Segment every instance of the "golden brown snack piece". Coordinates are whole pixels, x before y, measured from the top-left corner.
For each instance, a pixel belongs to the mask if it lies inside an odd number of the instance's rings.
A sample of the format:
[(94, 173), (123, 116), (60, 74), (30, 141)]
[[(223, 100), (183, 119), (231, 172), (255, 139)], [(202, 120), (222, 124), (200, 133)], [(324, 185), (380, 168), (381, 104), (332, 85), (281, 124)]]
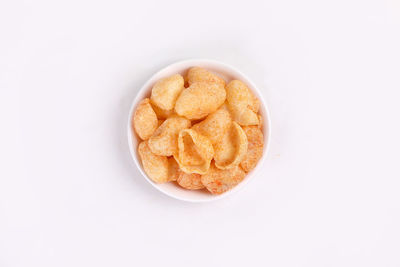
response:
[(197, 82), (204, 82), (215, 83), (219, 84), (223, 87), (225, 87), (225, 80), (215, 74), (203, 68), (199, 67), (193, 67), (189, 69), (189, 70), (186, 77), (189, 85), (190, 85)]
[(171, 110), (174, 108), (176, 100), (181, 92), (184, 88), (184, 80), (182, 76), (178, 74), (176, 74), (169, 77), (164, 78), (160, 80), (153, 86), (151, 94), (151, 100), (153, 104), (164, 110)]
[(258, 119), (259, 121), (258, 128), (262, 129), (263, 125), (263, 118), (259, 113), (258, 115)]
[(248, 144), (246, 135), (242, 128), (236, 122), (232, 122), (230, 128), (226, 131), (221, 140), (214, 145), (215, 152), (214, 156), (215, 162), (216, 167), (222, 169), (228, 169), (238, 165), (243, 159), (246, 154)]
[(255, 94), (250, 93), (251, 95), (251, 100), (249, 106), (249, 110), (250, 108), (253, 112), (258, 113), (260, 105), (260, 102), (258, 98), (253, 95)]
[(163, 183), (168, 181), (168, 161), (167, 157), (155, 155), (150, 149), (147, 141), (144, 141), (139, 144), (138, 149), (138, 153), (141, 159), (143, 168), (145, 172), (149, 177), (152, 180), (157, 183)]
[(214, 153), (213, 147), (210, 140), (206, 137), (202, 135), (191, 129), (186, 129), (180, 131), (178, 138), (178, 154), (173, 154), (178, 163), (182, 171), (189, 173), (195, 173), (202, 174), (206, 173), (209, 168), (211, 160), (212, 160)]
[(168, 181), (176, 181), (178, 177), (181, 172), (181, 171), (178, 164), (174, 158), (173, 157), (169, 157), (168, 160)]
[(199, 83), (194, 83), (184, 90), (182, 92), (178, 98), (175, 105), (175, 109), (176, 113), (187, 118), (191, 120), (196, 119), (200, 119), (217, 110), (224, 102), (226, 98), (226, 93), (225, 89), (221, 85), (213, 83), (197, 82)]
[(223, 170), (219, 169), (213, 164), (210, 167), (209, 171), (205, 174), (201, 176), (201, 181), (204, 186), (213, 194), (221, 194), (231, 189), (243, 180), (245, 176), (245, 172), (238, 166), (228, 169)]
[(205, 187), (204, 186), (201, 181), (201, 175), (199, 174), (193, 173), (189, 174), (182, 171), (180, 171), (179, 175), (176, 181), (182, 187), (186, 189), (195, 190), (201, 189)]
[(247, 172), (251, 171), (255, 167), (262, 156), (263, 152), (263, 147), (264, 143), (263, 134), (261, 130), (256, 126), (246, 126), (248, 127), (243, 127), (243, 129), (247, 137), (248, 141), (248, 147), (247, 152), (244, 158), (240, 164), (240, 165), (245, 172)]
[(227, 99), (230, 111), (231, 111), (233, 119), (241, 125), (243, 126), (254, 125), (258, 125), (259, 123), (258, 119), (257, 112), (259, 108), (259, 102), (257, 98), (253, 95), (248, 87), (242, 82), (238, 80), (231, 80), (226, 87)]
[(158, 119), (164, 120), (174, 115), (175, 113), (175, 111), (173, 110), (164, 110), (160, 108), (154, 104), (152, 102), (152, 107), (157, 116)]
[(145, 98), (140, 102), (139, 103), (133, 117), (133, 125), (135, 130), (139, 137), (143, 140), (147, 140), (153, 133), (156, 129), (158, 125), (158, 122), (157, 117), (155, 113), (150, 104), (149, 98)]
[(149, 139), (149, 146), (152, 152), (157, 155), (166, 156), (171, 156), (176, 153), (178, 148), (177, 144), (177, 140), (179, 132), (183, 129), (189, 128), (191, 126), (191, 122), (185, 118), (177, 116), (175, 116), (167, 119), (161, 124)]
[(213, 145), (220, 141), (224, 135), (231, 125), (231, 117), (229, 112), (226, 108), (222, 107), (216, 111), (207, 116), (204, 120), (192, 126), (191, 130), (192, 129), (209, 138)]

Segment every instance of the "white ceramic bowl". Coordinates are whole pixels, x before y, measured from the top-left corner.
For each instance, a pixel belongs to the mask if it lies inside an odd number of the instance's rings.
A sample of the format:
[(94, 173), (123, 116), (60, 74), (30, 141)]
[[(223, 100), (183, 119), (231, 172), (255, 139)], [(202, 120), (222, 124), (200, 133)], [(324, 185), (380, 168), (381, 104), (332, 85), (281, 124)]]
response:
[[(196, 202), (205, 202), (220, 199), (236, 192), (242, 188), (253, 178), (257, 176), (266, 157), (269, 147), (269, 143), (271, 131), (270, 115), (265, 101), (261, 92), (251, 80), (241, 72), (232, 66), (217, 61), (205, 59), (192, 59), (177, 62), (162, 69), (151, 77), (142, 87), (135, 98), (130, 109), (127, 129), (129, 148), (133, 159), (140, 172), (146, 180), (158, 190), (169, 196), (183, 201)], [(213, 195), (205, 190), (186, 190), (173, 183), (157, 184), (152, 181), (146, 174), (143, 169), (137, 150), (138, 142), (140, 141), (131, 126), (131, 120), (138, 103), (143, 99), (150, 96), (151, 90), (156, 81), (164, 77), (172, 75), (177, 73), (184, 74), (189, 68), (194, 66), (199, 66), (216, 73), (228, 82), (233, 79), (237, 79), (243, 81), (259, 99), (261, 103), (259, 111), (263, 118), (263, 124), (264, 144), (263, 155), (255, 169), (248, 173), (243, 181), (233, 189), (220, 195)]]

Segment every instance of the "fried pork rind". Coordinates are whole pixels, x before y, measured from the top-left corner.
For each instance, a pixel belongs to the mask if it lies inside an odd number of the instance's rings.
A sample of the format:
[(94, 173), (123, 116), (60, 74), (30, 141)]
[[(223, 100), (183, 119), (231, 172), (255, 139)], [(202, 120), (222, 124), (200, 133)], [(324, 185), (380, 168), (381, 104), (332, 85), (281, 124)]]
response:
[(210, 139), (213, 145), (220, 141), (225, 133), (231, 125), (231, 117), (229, 112), (226, 108), (222, 107), (216, 111), (207, 116), (204, 120), (192, 126), (191, 130), (192, 129), (205, 136)]
[(228, 169), (238, 165), (243, 159), (247, 151), (247, 138), (242, 128), (236, 122), (232, 122), (229, 128), (225, 133), (221, 139), (214, 146), (215, 152), (214, 156), (215, 162), (216, 167), (223, 169)]
[(233, 188), (243, 180), (245, 176), (245, 172), (238, 166), (228, 169), (222, 170), (218, 168), (213, 164), (210, 167), (209, 171), (205, 174), (201, 176), (201, 181), (204, 186), (213, 194), (221, 194)]
[(247, 152), (244, 158), (240, 164), (240, 165), (245, 172), (247, 172), (251, 171), (255, 167), (262, 156), (263, 152), (263, 147), (264, 143), (263, 134), (261, 130), (256, 126), (246, 126), (248, 127), (243, 127), (243, 129), (247, 137), (248, 143), (248, 147)]
[(174, 115), (175, 113), (175, 111), (173, 110), (165, 110), (160, 108), (156, 105), (153, 103), (152, 102), (152, 107), (157, 116), (158, 119), (164, 120)]
[(178, 177), (181, 172), (181, 171), (178, 164), (174, 158), (173, 157), (169, 157), (168, 160), (168, 181), (176, 181)]
[(169, 77), (160, 80), (153, 86), (151, 94), (151, 100), (155, 105), (164, 110), (171, 110), (174, 108), (176, 100), (181, 92), (184, 88), (184, 80), (182, 76), (178, 74), (176, 74)]
[(186, 129), (179, 132), (178, 143), (178, 154), (173, 154), (178, 163), (182, 171), (189, 173), (193, 173), (202, 174), (206, 173), (209, 168), (211, 160), (212, 160), (214, 153), (213, 147), (211, 141), (206, 137), (202, 135), (191, 129)]
[(225, 87), (225, 80), (215, 74), (203, 68), (197, 67), (193, 67), (189, 69), (189, 70), (186, 77), (189, 85), (190, 85), (197, 82), (204, 82), (215, 83), (219, 84), (223, 87)]
[(138, 153), (141, 159), (143, 168), (148, 177), (152, 180), (157, 183), (163, 183), (168, 181), (168, 161), (167, 157), (155, 155), (150, 149), (148, 145), (148, 141), (144, 141), (139, 144), (138, 149)]
[(192, 84), (186, 89), (182, 91), (176, 102), (175, 106), (175, 110), (178, 115), (183, 116), (191, 120), (196, 119), (200, 119), (217, 110), (224, 102), (226, 98), (226, 92), (223, 86), (214, 83), (198, 82)]
[(173, 116), (173, 117), (166, 119), (157, 129), (149, 139), (149, 146), (152, 152), (157, 155), (166, 156), (171, 156), (177, 152), (178, 148), (177, 144), (177, 140), (179, 132), (183, 129), (189, 128), (191, 126), (191, 122), (185, 118), (177, 116)]
[(180, 171), (179, 175), (176, 181), (182, 187), (186, 189), (195, 190), (201, 189), (205, 187), (204, 186), (201, 181), (201, 175), (199, 174), (193, 173), (189, 174), (182, 171)]
[(156, 129), (158, 125), (158, 122), (157, 117), (152, 107), (148, 98), (144, 98), (138, 105), (133, 117), (133, 125), (135, 130), (139, 137), (143, 140), (147, 140), (153, 133)]
[(231, 80), (226, 87), (227, 98), (228, 104), (234, 120), (243, 126), (254, 125), (258, 125), (259, 123), (257, 112), (259, 108), (259, 103), (258, 99), (254, 96), (246, 85), (242, 82), (238, 80)]

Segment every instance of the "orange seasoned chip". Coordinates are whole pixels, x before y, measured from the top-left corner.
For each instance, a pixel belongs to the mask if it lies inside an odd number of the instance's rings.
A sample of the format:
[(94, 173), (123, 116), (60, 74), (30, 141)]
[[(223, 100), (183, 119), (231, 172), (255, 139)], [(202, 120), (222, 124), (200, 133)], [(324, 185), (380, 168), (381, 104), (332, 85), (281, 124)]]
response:
[(245, 176), (245, 172), (238, 166), (228, 169), (222, 170), (218, 168), (213, 164), (210, 167), (209, 171), (205, 174), (201, 176), (201, 181), (204, 186), (213, 194), (221, 194), (231, 189), (243, 180)]
[(256, 126), (246, 126), (248, 127), (243, 127), (243, 129), (247, 137), (248, 141), (248, 147), (247, 152), (244, 158), (240, 164), (240, 165), (245, 172), (247, 172), (251, 171), (255, 167), (262, 156), (263, 152), (263, 147), (264, 143), (263, 134), (261, 130)]
[(178, 74), (176, 74), (169, 77), (160, 80), (153, 86), (151, 94), (151, 99), (152, 103), (159, 107), (159, 108), (167, 111), (173, 109), (175, 105), (176, 100), (181, 92), (184, 88), (184, 80), (182, 76)]
[(206, 82), (219, 84), (223, 87), (225, 87), (225, 80), (215, 74), (203, 68), (199, 67), (191, 67), (187, 73), (187, 80), (189, 85), (190, 85), (197, 82)]
[(201, 181), (201, 175), (199, 174), (193, 173), (189, 174), (182, 171), (180, 171), (179, 175), (176, 181), (182, 187), (186, 189), (195, 190), (201, 189), (205, 187), (204, 186)]
[(247, 138), (242, 128), (236, 122), (232, 122), (230, 127), (225, 133), (218, 143), (214, 144), (215, 153), (214, 158), (216, 167), (223, 169), (228, 169), (238, 165), (243, 159), (247, 151)]
[(147, 140), (153, 133), (156, 129), (158, 125), (158, 122), (157, 117), (152, 107), (148, 98), (146, 98), (141, 101), (136, 109), (136, 110), (133, 117), (133, 125), (135, 130), (139, 137), (143, 140)]
[(152, 107), (157, 116), (158, 119), (163, 120), (164, 120), (174, 115), (175, 113), (175, 111), (173, 110), (164, 110), (160, 108), (156, 105), (153, 103), (152, 102)]
[(175, 110), (178, 115), (183, 116), (191, 120), (196, 119), (200, 119), (217, 110), (224, 102), (226, 98), (226, 92), (223, 86), (214, 83), (199, 82), (191, 84), (187, 89), (184, 89), (176, 101)]
[(259, 102), (257, 98), (253, 95), (248, 87), (242, 82), (238, 80), (230, 81), (226, 87), (227, 98), (228, 104), (234, 120), (243, 126), (254, 125), (258, 125), (259, 123), (258, 119), (257, 112), (259, 108)]
[(213, 145), (220, 141), (224, 135), (224, 133), (228, 130), (231, 125), (231, 117), (229, 112), (226, 108), (222, 107), (216, 111), (208, 116), (202, 121), (192, 126), (191, 130), (192, 129), (209, 138)]
[(176, 153), (178, 148), (177, 144), (177, 140), (179, 132), (183, 129), (189, 128), (191, 126), (191, 122), (187, 119), (182, 117), (177, 116), (173, 116), (173, 117), (166, 119), (157, 129), (149, 139), (149, 146), (152, 152), (158, 155), (167, 156), (171, 156)]
[(182, 171), (189, 173), (195, 173), (202, 174), (206, 173), (209, 168), (214, 152), (212, 144), (210, 140), (206, 137), (202, 135), (191, 129), (186, 129), (180, 131), (178, 139), (178, 154), (174, 156), (178, 163)]
[(155, 155), (156, 154), (152, 153), (148, 145), (148, 141), (144, 141), (139, 144), (138, 149), (138, 153), (141, 159), (143, 168), (145, 172), (149, 177), (152, 180), (157, 183), (163, 183), (168, 181), (168, 161), (167, 157)]
[(181, 172), (181, 171), (178, 164), (174, 158), (169, 156), (168, 161), (168, 181), (176, 181), (178, 177)]

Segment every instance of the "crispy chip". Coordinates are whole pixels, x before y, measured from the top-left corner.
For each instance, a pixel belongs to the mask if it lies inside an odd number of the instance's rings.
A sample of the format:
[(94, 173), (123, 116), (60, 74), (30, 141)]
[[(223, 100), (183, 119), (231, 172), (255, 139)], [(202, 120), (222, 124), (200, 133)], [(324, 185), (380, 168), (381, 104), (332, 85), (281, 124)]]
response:
[(176, 181), (178, 177), (181, 172), (181, 171), (178, 164), (174, 158), (173, 157), (169, 157), (168, 160), (168, 181)]
[(220, 85), (211, 83), (199, 82), (191, 85), (186, 89), (182, 91), (176, 102), (175, 109), (176, 113), (189, 119), (200, 119), (217, 110), (224, 102), (226, 98), (226, 93), (225, 89)]
[(233, 188), (243, 180), (245, 176), (245, 172), (238, 166), (228, 169), (222, 170), (218, 168), (213, 164), (210, 167), (209, 171), (205, 174), (201, 176), (201, 181), (204, 186), (213, 194), (221, 194)]
[(178, 142), (178, 155), (174, 154), (174, 156), (178, 163), (182, 171), (189, 173), (195, 173), (202, 174), (206, 173), (209, 168), (214, 152), (213, 147), (210, 140), (206, 137), (202, 135), (191, 129), (184, 129), (179, 133)]
[(251, 94), (251, 103), (250, 101), (249, 107), (253, 112), (257, 113), (259, 111), (260, 103), (259, 99), (255, 96), (253, 95), (255, 94)]
[(243, 160), (240, 164), (240, 165), (245, 172), (247, 172), (251, 171), (255, 167), (262, 156), (263, 152), (263, 147), (264, 143), (263, 134), (261, 130), (256, 126), (246, 126), (248, 127), (243, 127), (243, 129), (247, 137), (248, 141), (248, 147), (247, 152)]
[(153, 103), (152, 102), (152, 107), (157, 116), (158, 119), (164, 120), (174, 115), (175, 113), (175, 111), (173, 110), (164, 110), (160, 108), (156, 105)]
[(178, 74), (176, 74), (169, 77), (160, 80), (153, 86), (151, 94), (151, 100), (155, 105), (164, 110), (171, 110), (174, 108), (176, 100), (184, 87), (184, 80), (182, 76)]
[(219, 142), (214, 145), (215, 153), (214, 158), (216, 167), (223, 169), (228, 169), (238, 165), (243, 159), (247, 151), (248, 141), (247, 143), (247, 138), (242, 128), (236, 122), (232, 122), (230, 127), (225, 133)]
[(175, 116), (165, 120), (157, 129), (149, 139), (149, 146), (152, 152), (157, 155), (166, 156), (171, 156), (177, 152), (178, 148), (177, 144), (177, 140), (179, 132), (183, 129), (189, 128), (191, 125), (190, 121), (185, 118), (177, 116)]
[(167, 157), (155, 155), (156, 154), (152, 153), (148, 145), (148, 141), (144, 141), (139, 144), (138, 149), (138, 153), (141, 159), (143, 168), (148, 177), (152, 180), (157, 183), (163, 183), (168, 181), (168, 161)]
[(262, 129), (263, 125), (263, 118), (259, 113), (258, 115), (258, 119), (259, 121), (258, 128)]
[(182, 171), (180, 171), (177, 180), (176, 180), (178, 184), (182, 187), (186, 189), (195, 190), (204, 188), (204, 186), (201, 181), (201, 175), (199, 174), (193, 173), (189, 174)]
[(191, 130), (192, 129), (209, 138), (213, 145), (222, 139), (224, 133), (228, 130), (231, 125), (231, 117), (229, 112), (226, 108), (222, 107), (216, 111), (208, 116), (202, 121), (192, 126)]
[(225, 80), (215, 74), (205, 69), (198, 67), (192, 67), (187, 73), (187, 80), (189, 85), (190, 85), (197, 82), (204, 82), (215, 83), (219, 84), (223, 87), (225, 87)]
[(242, 82), (238, 80), (231, 80), (226, 87), (227, 99), (229, 106), (231, 112), (234, 120), (243, 126), (254, 125), (258, 125), (259, 123), (257, 115), (257, 112), (259, 108), (259, 103), (258, 99), (254, 96), (246, 85)]
[(133, 119), (133, 125), (135, 130), (139, 137), (143, 140), (147, 140), (153, 133), (156, 129), (158, 125), (158, 122), (157, 117), (150, 104), (150, 102), (148, 98), (144, 98), (138, 105), (134, 114)]

